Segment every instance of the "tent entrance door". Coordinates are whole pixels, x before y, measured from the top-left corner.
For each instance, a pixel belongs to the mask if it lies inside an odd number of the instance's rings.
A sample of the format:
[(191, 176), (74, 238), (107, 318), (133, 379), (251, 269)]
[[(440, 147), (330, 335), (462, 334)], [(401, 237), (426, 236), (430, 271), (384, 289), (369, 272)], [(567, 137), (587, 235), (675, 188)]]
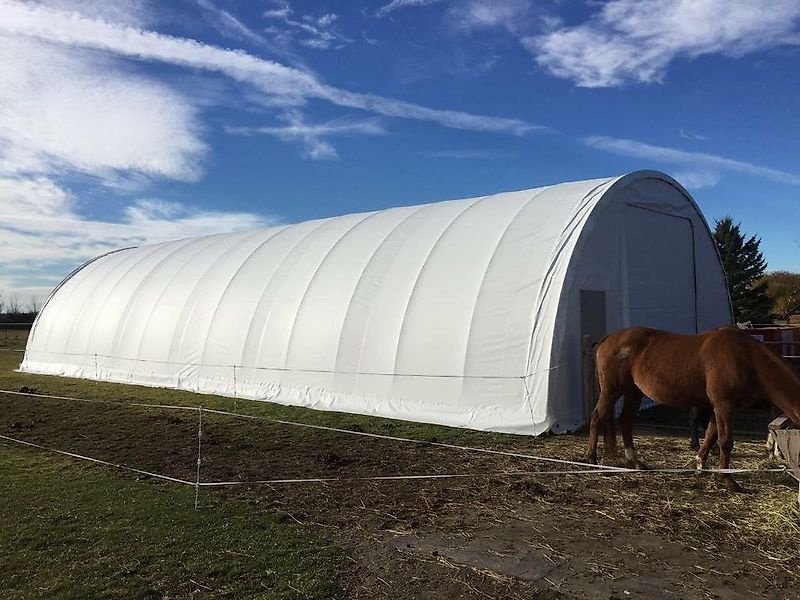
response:
[(607, 333), (606, 312), (606, 292), (594, 290), (580, 290), (580, 310), (582, 353), (582, 392), (585, 422), (588, 423), (597, 401), (599, 392), (595, 374), (595, 347)]
[(693, 224), (691, 219), (647, 207), (628, 204), (625, 213), (625, 280), (627, 291), (626, 326), (645, 326), (686, 334), (697, 333), (696, 280)]

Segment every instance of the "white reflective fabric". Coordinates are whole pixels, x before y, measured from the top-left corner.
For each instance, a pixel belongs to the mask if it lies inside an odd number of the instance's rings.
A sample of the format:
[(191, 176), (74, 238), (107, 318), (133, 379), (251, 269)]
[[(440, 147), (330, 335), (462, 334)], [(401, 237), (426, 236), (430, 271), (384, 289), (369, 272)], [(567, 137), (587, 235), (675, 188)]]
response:
[[(661, 173), (642, 171), (619, 178), (577, 182), (517, 192), (337, 217), (239, 234), (219, 235), (122, 250), (97, 258), (74, 272), (54, 291), (33, 326), (21, 371), (181, 389), (470, 428), (530, 434), (573, 429), (582, 423), (578, 294), (581, 288), (607, 290), (609, 326), (618, 327), (646, 314), (649, 324), (692, 323), (704, 329), (731, 321), (725, 280), (705, 222), (683, 187)], [(626, 261), (625, 255), (650, 252), (647, 236), (635, 233), (662, 213), (681, 235), (660, 235), (657, 261), (665, 264), (662, 272), (651, 273), (651, 260)], [(697, 288), (694, 303), (667, 306), (657, 290), (669, 288), (672, 279)]]

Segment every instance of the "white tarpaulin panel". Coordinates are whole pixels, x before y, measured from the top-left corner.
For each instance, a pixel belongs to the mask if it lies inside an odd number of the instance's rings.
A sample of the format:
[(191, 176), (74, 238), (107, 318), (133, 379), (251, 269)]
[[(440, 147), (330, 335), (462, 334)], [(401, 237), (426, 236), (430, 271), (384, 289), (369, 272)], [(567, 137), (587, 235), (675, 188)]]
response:
[(486, 430), (533, 434), (575, 428), (583, 422), (579, 291), (605, 291), (608, 330), (645, 319), (648, 325), (700, 330), (730, 322), (730, 308), (722, 270), (706, 224), (687, 192), (667, 176), (654, 172), (639, 172), (618, 178), (569, 183), (530, 190), (332, 218), (238, 234), (219, 235), (122, 250), (94, 259), (73, 273), (53, 292), (32, 329), (22, 367), (23, 371), (181, 389)]

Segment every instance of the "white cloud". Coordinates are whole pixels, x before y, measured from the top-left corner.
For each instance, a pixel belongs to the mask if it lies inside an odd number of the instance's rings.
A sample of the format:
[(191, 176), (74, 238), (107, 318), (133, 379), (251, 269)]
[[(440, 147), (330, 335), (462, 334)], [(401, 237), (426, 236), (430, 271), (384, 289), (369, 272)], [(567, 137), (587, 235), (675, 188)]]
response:
[(38, 173), (68, 171), (112, 179), (122, 171), (151, 176), (190, 180), (198, 176), (206, 147), (200, 138), (196, 110), (187, 99), (169, 87), (154, 80), (120, 68), (111, 61), (88, 53), (79, 54), (69, 49), (28, 39), (0, 35), (0, 139), (0, 173)]
[(680, 137), (684, 139), (696, 141), (707, 141), (711, 139), (706, 136), (694, 133), (686, 130), (682, 128), (679, 132)]
[(33, 0), (28, 3), (53, 9), (81, 14), (85, 16), (138, 27), (145, 27), (153, 24), (159, 12), (157, 3), (155, 4), (150, 0)]
[(341, 48), (353, 41), (338, 31), (335, 26), (339, 16), (333, 13), (326, 13), (319, 16), (304, 14), (298, 17), (293, 17), (294, 11), (289, 3), (277, 2), (280, 8), (265, 10), (262, 16), (279, 23), (268, 26), (265, 30), (271, 38), (286, 46), (296, 42), (309, 48), (320, 49)]
[(224, 35), (241, 41), (245, 41), (261, 45), (267, 45), (267, 40), (261, 35), (249, 27), (234, 15), (230, 12), (219, 7), (215, 3), (210, 0), (196, 0), (198, 6), (202, 9), (203, 13), (217, 30)]
[(296, 141), (301, 143), (305, 157), (314, 160), (327, 160), (339, 158), (336, 149), (325, 139), (333, 136), (350, 135), (378, 135), (387, 133), (380, 121), (374, 118), (370, 119), (356, 120), (345, 118), (335, 119), (321, 124), (310, 124), (305, 122), (301, 114), (297, 111), (288, 111), (281, 117), (287, 124), (283, 126), (241, 127), (226, 127), (226, 133), (238, 135), (269, 135), (288, 142)]
[(719, 179), (719, 174), (725, 172), (740, 173), (773, 181), (795, 185), (800, 185), (800, 175), (707, 153), (692, 152), (671, 148), (651, 145), (634, 140), (600, 136), (582, 138), (583, 143), (590, 147), (615, 154), (669, 164), (682, 165), (688, 168), (695, 186), (706, 187), (715, 183), (714, 178)]
[(432, 152), (427, 155), (433, 158), (451, 159), (464, 160), (480, 160), (510, 158), (515, 156), (513, 153), (502, 151), (486, 149), (480, 150), (445, 150)]
[(155, 199), (142, 199), (134, 201), (124, 208), (119, 218), (113, 222), (84, 217), (79, 212), (79, 202), (70, 192), (47, 177), (0, 177), (0, 273), (0, 287), (6, 294), (16, 292), (23, 296), (34, 292), (41, 296), (48, 288), (43, 283), (53, 286), (74, 266), (92, 257), (113, 249), (188, 237), (246, 230), (276, 224), (274, 219), (244, 212), (204, 210)]
[(434, 122), (447, 127), (502, 133), (522, 134), (537, 129), (544, 129), (519, 120), (471, 114), (455, 111), (433, 109), (410, 103), (368, 94), (351, 92), (321, 83), (314, 75), (236, 50), (229, 50), (201, 43), (191, 39), (180, 38), (87, 18), (77, 15), (0, 0), (0, 32), (26, 36), (66, 45), (98, 50), (138, 60), (155, 61), (221, 73), (238, 81), (252, 85), (259, 89), (272, 104), (299, 105), (309, 98), (323, 99), (337, 105), (365, 110), (388, 116)]
[(704, 55), (717, 54), (734, 57), (781, 45), (799, 43), (800, 2), (796, 0), (774, 0), (768, 3), (744, 0), (609, 0), (585, 23), (575, 26), (559, 26), (544, 35), (524, 37), (523, 44), (535, 57), (539, 65), (557, 77), (568, 79), (583, 87), (609, 87), (631, 82), (657, 82), (662, 80), (670, 63), (678, 58), (693, 59)]
[(381, 18), (399, 9), (424, 6), (438, 3), (443, 0), (392, 0), (391, 2), (383, 6), (375, 12), (375, 16)]
[(529, 26), (531, 6), (528, 0), (499, 0), (492, 2), (486, 2), (482, 0), (466, 0), (462, 2), (454, 3), (448, 11), (448, 17), (451, 25), (460, 30), (467, 32), (490, 29), (505, 29), (513, 34), (517, 34)]
[(693, 190), (711, 187), (715, 186), (721, 179), (721, 175), (716, 172), (697, 170), (676, 171), (673, 177), (678, 181), (687, 189)]

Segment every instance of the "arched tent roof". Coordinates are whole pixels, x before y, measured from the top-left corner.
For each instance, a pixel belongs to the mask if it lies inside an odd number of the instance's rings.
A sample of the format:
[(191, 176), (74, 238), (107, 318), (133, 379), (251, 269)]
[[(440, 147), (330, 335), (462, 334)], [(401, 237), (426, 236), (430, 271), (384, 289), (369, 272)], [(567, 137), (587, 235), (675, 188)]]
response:
[[(661, 310), (663, 320), (646, 324), (701, 330), (731, 321), (724, 278), (706, 224), (687, 192), (667, 175), (643, 170), (623, 177), (568, 183), (522, 191), (344, 216), (236, 234), (215, 235), (122, 250), (97, 258), (71, 274), (48, 299), (31, 332), (21, 371), (175, 388), (479, 429), (535, 434), (551, 429), (572, 429), (582, 422), (579, 355), (581, 308), (575, 304), (579, 289), (605, 291), (606, 329), (654, 318), (654, 306), (636, 306), (674, 286), (674, 276), (694, 283), (693, 301)], [(691, 261), (649, 275), (668, 284), (653, 291), (647, 280), (638, 287), (637, 255), (652, 253), (652, 239), (635, 241), (649, 227), (663, 235), (664, 223), (648, 223), (656, 214), (672, 215), (675, 236), (661, 240), (663, 246), (690, 247)], [(642, 208), (632, 217), (624, 207)]]

